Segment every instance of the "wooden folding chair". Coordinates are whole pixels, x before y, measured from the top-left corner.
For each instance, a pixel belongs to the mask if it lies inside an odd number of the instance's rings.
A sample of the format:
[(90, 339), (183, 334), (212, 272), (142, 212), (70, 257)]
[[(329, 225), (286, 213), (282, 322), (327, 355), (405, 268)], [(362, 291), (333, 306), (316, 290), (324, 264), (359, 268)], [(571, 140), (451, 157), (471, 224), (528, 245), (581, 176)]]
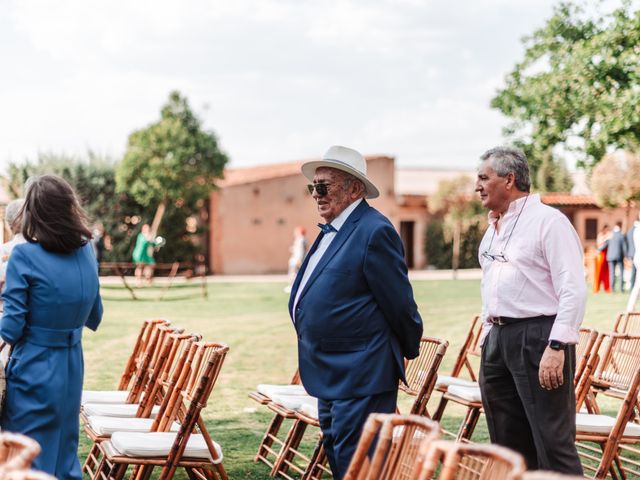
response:
[(145, 351), (141, 356), (141, 360), (136, 370), (131, 388), (128, 392), (124, 402), (93, 403), (89, 402), (83, 403), (81, 409), (81, 420), (86, 423), (89, 416), (135, 417), (139, 409), (144, 408), (152, 409), (151, 415), (155, 415), (159, 408), (160, 398), (155, 395), (154, 387), (157, 383), (158, 374), (162, 372), (162, 368), (165, 364), (166, 358), (163, 354), (163, 346), (170, 334), (181, 334), (183, 329), (165, 324), (153, 325), (153, 332), (145, 347)]
[[(456, 385), (452, 384), (447, 387), (447, 391), (443, 395), (443, 400), (441, 400), (441, 405), (446, 405), (446, 401), (451, 401), (467, 408), (463, 421), (457, 433), (445, 431), (444, 432), (455, 437), (457, 441), (469, 441), (472, 436), (483, 409), (480, 389), (479, 385), (472, 386)], [(574, 388), (577, 388), (587, 366), (587, 362), (597, 344), (598, 334), (594, 329), (585, 327), (580, 329), (579, 336), (579, 340), (576, 346), (576, 368), (574, 374)], [(441, 420), (442, 417), (436, 417), (434, 413), (434, 420)], [(440, 410), (436, 413), (442, 414), (444, 410)]]
[(41, 450), (40, 445), (34, 440), (24, 435), (6, 432), (0, 432), (0, 478), (4, 478), (6, 473), (14, 470), (29, 469), (34, 459), (40, 454)]
[(420, 348), (419, 355), (415, 358), (405, 362), (405, 376), (408, 383), (400, 382), (399, 389), (408, 395), (416, 397), (412, 406), (410, 413), (412, 414), (429, 416), (427, 409), (427, 404), (435, 387), (438, 376), (438, 371), (447, 349), (449, 343), (445, 340), (429, 337), (422, 337), (420, 344)]
[(640, 334), (640, 312), (622, 312), (617, 315), (614, 326), (614, 332), (621, 333)]
[[(518, 453), (507, 448), (496, 445), (480, 444), (474, 444), (437, 440), (435, 441), (425, 441), (421, 446), (417, 461), (417, 471), (412, 478), (416, 480), (426, 480), (434, 478), (442, 480), (488, 480), (492, 479), (511, 480), (520, 480), (526, 469), (524, 458)], [(435, 474), (440, 466), (439, 475)]]
[[(638, 395), (640, 391), (640, 335), (619, 334), (614, 333), (601, 336), (596, 345), (602, 345), (601, 360), (590, 379), (590, 385), (602, 393), (621, 400), (621, 406), (616, 417), (599, 414), (599, 409), (589, 408), (593, 413), (577, 413), (576, 418), (577, 439), (579, 443), (579, 453), (585, 459), (596, 464), (596, 468), (588, 462), (583, 462), (584, 469), (595, 472), (595, 478), (603, 478), (610, 473), (613, 478), (625, 478), (628, 473), (640, 476), (637, 460), (626, 461), (622, 454), (622, 450), (631, 451), (636, 458), (640, 450), (629, 446), (640, 443), (640, 425), (631, 421), (637, 417), (638, 405)], [(598, 447), (585, 444), (584, 442), (595, 443)]]
[[(226, 479), (227, 475), (222, 465), (222, 450), (212, 439), (204, 427), (201, 416), (201, 410), (205, 407), (216, 382), (228, 349), (226, 345), (210, 342), (197, 342), (191, 345), (187, 360), (183, 366), (179, 380), (170, 395), (165, 396), (161, 407), (162, 415), (157, 416), (149, 433), (115, 432), (110, 439), (99, 444), (103, 457), (95, 475), (91, 478), (118, 480), (123, 478), (129, 466), (133, 466), (132, 478), (141, 480), (149, 478), (154, 468), (160, 467), (159, 480), (168, 480), (172, 478), (177, 468), (184, 468), (190, 478), (207, 479)], [(183, 406), (186, 406), (186, 412), (177, 432), (171, 431)], [(201, 433), (195, 433), (196, 426)]]
[(98, 404), (94, 410), (98, 412), (102, 409), (102, 415), (85, 415), (84, 431), (93, 443), (83, 467), (83, 471), (93, 477), (95, 468), (99, 465), (101, 453), (98, 444), (110, 438), (112, 433), (116, 431), (141, 432), (149, 432), (153, 423), (152, 415), (161, 414), (160, 407), (166, 395), (170, 395), (178, 380), (192, 344), (201, 339), (197, 335), (174, 333), (165, 336), (149, 378), (144, 394), (136, 410), (133, 418), (126, 418), (110, 415), (117, 414), (121, 405)]
[(479, 316), (475, 315), (472, 320), (464, 342), (461, 347), (450, 375), (438, 375), (435, 388), (443, 394), (437, 407), (432, 417), (435, 420), (441, 420), (448, 401), (444, 394), (448, 391), (448, 387), (452, 385), (459, 385), (467, 387), (472, 387), (477, 386), (478, 377), (477, 370), (481, 353), (479, 344), (482, 331), (482, 322)]
[(151, 360), (157, 340), (157, 329), (161, 326), (169, 326), (171, 323), (163, 319), (151, 319), (143, 322), (132, 352), (126, 363), (124, 371), (118, 384), (117, 390), (109, 390), (105, 391), (97, 390), (84, 390), (82, 396), (82, 403), (126, 403), (131, 391), (141, 388), (139, 385), (144, 382), (145, 378), (140, 375), (146, 375), (147, 367), (143, 365), (147, 360)]
[[(321, 434), (318, 436), (313, 453), (309, 456), (301, 452), (299, 448), (308, 427), (319, 428), (317, 412), (317, 404), (312, 406), (302, 405), (298, 408), (288, 409), (273, 403), (268, 406), (283, 415), (293, 415), (296, 419), (288, 433), (271, 471), (272, 476), (280, 475), (286, 478), (291, 478), (287, 472), (291, 469), (300, 474), (305, 480), (318, 478), (321, 474), (330, 472), (326, 467), (326, 456), (323, 449)], [(405, 368), (407, 384), (400, 382), (399, 389), (408, 394), (416, 397), (411, 408), (411, 414), (428, 416), (427, 404), (434, 388), (437, 376), (437, 371), (446, 352), (448, 342), (437, 338), (423, 337), (420, 344), (419, 356), (407, 362)]]
[(378, 414), (371, 414), (368, 418), (344, 479), (349, 480), (410, 480), (415, 469), (415, 463), (418, 452), (422, 445), (437, 440), (440, 436), (440, 429), (438, 423), (425, 417), (416, 415)]
[[(267, 428), (258, 448), (254, 461), (260, 461), (273, 469), (283, 445), (285, 444), (286, 438), (280, 438), (278, 435), (281, 430), (285, 420), (295, 420), (295, 412), (288, 410), (284, 411), (278, 411), (273, 409), (274, 415)], [(289, 384), (284, 385), (268, 384), (262, 384), (258, 385), (256, 391), (250, 392), (249, 397), (260, 404), (266, 406), (270, 404), (274, 395), (308, 395), (300, 383), (300, 377), (297, 368)]]

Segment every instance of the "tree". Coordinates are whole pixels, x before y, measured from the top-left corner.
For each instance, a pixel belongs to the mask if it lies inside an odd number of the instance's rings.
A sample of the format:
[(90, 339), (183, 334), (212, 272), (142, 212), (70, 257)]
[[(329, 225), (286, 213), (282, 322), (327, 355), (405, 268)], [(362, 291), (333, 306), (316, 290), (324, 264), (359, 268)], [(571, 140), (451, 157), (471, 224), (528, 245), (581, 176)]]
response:
[(192, 111), (186, 98), (182, 97), (178, 91), (170, 93), (168, 103), (162, 107), (160, 120), (140, 130), (134, 132), (129, 136), (127, 150), (117, 169), (116, 178), (118, 191), (127, 193), (144, 206), (157, 206), (151, 232), (156, 232), (166, 208), (172, 204), (179, 207), (186, 205), (192, 207), (206, 198), (215, 187), (214, 181), (222, 176), (223, 170), (228, 158), (219, 148), (215, 134), (202, 129), (201, 122)]
[(453, 179), (440, 181), (437, 191), (430, 200), (429, 207), (433, 214), (443, 214), (445, 225), (452, 231), (452, 258), (451, 265), (454, 277), (457, 278), (457, 271), (460, 265), (461, 240), (463, 234), (471, 224), (477, 222), (479, 217), (482, 213), (482, 209), (478, 200), (474, 198), (475, 181), (467, 176), (461, 175)]
[(640, 90), (637, 86), (640, 79), (640, 51), (636, 48), (640, 41), (640, 11), (633, 11), (629, 1), (623, 1), (620, 7), (609, 13), (593, 12), (586, 3), (566, 2), (556, 7), (552, 16), (543, 27), (524, 39), (525, 51), (524, 57), (506, 77), (506, 84), (492, 100), (491, 105), (513, 120), (504, 133), (528, 155), (536, 187), (546, 189), (540, 183), (552, 178), (545, 174), (541, 178), (536, 175), (542, 165), (557, 162), (568, 153), (577, 158), (579, 166), (592, 167), (609, 151), (619, 148), (635, 151), (640, 143)]
[(640, 156), (624, 152), (617, 152), (605, 156), (602, 160), (593, 170), (591, 180), (591, 188), (596, 198), (597, 203), (602, 207), (614, 208), (625, 204), (627, 221), (630, 222), (630, 210), (632, 201), (640, 199)]

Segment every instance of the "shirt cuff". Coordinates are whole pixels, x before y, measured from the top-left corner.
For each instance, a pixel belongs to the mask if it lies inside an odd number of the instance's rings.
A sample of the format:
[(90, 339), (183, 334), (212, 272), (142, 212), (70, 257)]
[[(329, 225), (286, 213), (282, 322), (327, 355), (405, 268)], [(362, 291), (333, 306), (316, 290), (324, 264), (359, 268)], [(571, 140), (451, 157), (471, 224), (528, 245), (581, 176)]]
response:
[(548, 341), (555, 340), (563, 343), (570, 344), (577, 344), (579, 339), (579, 333), (576, 329), (556, 322), (553, 326), (550, 333)]

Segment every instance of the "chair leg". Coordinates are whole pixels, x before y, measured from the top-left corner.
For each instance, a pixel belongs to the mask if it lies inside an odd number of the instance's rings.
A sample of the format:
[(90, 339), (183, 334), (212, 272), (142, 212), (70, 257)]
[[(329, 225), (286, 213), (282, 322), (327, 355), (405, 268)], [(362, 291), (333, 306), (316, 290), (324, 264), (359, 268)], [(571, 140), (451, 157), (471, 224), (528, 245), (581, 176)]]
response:
[(88, 474), (93, 479), (97, 473), (97, 468), (100, 464), (101, 452), (96, 442), (93, 442), (85, 462), (82, 468), (82, 471)]
[(268, 464), (266, 460), (269, 453), (268, 448), (272, 447), (274, 440), (272, 438), (276, 436), (280, 429), (285, 418), (277, 413), (272, 419), (259, 446), (258, 451), (253, 461), (262, 461)]
[(444, 393), (441, 397), (440, 401), (432, 417), (432, 419), (436, 421), (440, 421), (443, 415), (446, 406), (448, 402), (448, 400), (444, 397)]
[(466, 415), (462, 425), (458, 433), (457, 441), (470, 440), (480, 415), (480, 409), (475, 407), (469, 407)]
[(276, 476), (279, 474), (286, 474), (289, 468), (289, 464), (295, 455), (292, 449), (297, 449), (301, 443), (307, 424), (299, 420), (295, 420), (287, 435), (286, 439), (270, 473), (271, 476)]

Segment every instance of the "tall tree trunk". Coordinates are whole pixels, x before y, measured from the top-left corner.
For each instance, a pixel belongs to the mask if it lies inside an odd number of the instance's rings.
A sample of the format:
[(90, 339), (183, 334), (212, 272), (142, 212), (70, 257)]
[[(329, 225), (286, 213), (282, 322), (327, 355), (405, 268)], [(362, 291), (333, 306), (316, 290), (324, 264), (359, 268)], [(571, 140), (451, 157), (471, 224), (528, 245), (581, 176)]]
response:
[(158, 206), (151, 226), (151, 238), (155, 238), (156, 236), (161, 222), (166, 209), (166, 202), (162, 201)]
[(456, 220), (454, 224), (453, 241), (452, 267), (453, 271), (453, 278), (457, 280), (457, 271), (459, 267), (460, 246), (461, 240), (461, 220)]

